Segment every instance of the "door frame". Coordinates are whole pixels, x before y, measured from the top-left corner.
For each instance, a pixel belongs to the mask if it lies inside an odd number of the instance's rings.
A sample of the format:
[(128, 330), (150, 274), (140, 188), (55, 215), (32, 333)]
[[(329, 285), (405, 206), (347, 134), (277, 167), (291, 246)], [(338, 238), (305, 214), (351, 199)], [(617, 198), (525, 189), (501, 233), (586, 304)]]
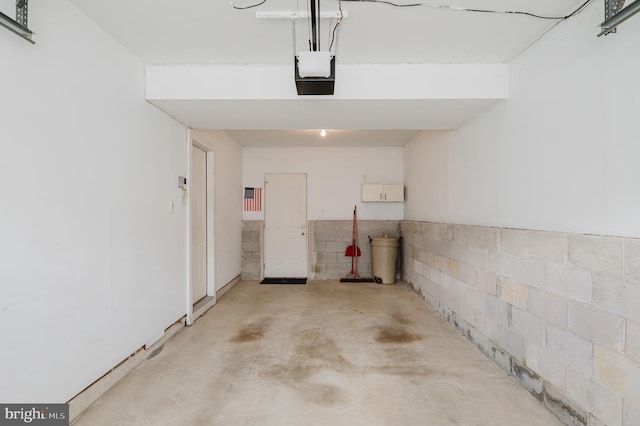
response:
[[(215, 156), (215, 152), (191, 136), (188, 130), (187, 159), (188, 176), (187, 187), (187, 192), (182, 194), (186, 197), (187, 217), (187, 268), (186, 293), (187, 297), (186, 302), (186, 325), (190, 325), (194, 323), (196, 319), (202, 315), (209, 309), (216, 304), (215, 276), (214, 218), (214, 190)], [(191, 157), (192, 145), (206, 152), (207, 164), (206, 184), (207, 226), (207, 295), (196, 304), (192, 304), (191, 267), (192, 256), (191, 253), (191, 199), (188, 192), (192, 176), (192, 155)]]

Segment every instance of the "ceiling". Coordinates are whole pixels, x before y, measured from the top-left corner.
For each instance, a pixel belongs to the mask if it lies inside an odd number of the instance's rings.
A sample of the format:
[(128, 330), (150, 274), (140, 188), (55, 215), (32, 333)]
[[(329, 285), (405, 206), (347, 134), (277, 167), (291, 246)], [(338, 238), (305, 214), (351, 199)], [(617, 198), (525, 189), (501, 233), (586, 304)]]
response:
[[(256, 12), (306, 11), (306, 0), (268, 0), (261, 6), (245, 10), (235, 10), (227, 0), (70, 0), (81, 10), (145, 64), (228, 64), (273, 65), (292, 64), (294, 54), (291, 19), (256, 19)], [(336, 59), (340, 64), (448, 64), (507, 63), (558, 21), (535, 19), (530, 16), (468, 12), (428, 7), (399, 8), (379, 3), (342, 1), (342, 9), (347, 14), (339, 32)], [(441, 5), (498, 10), (518, 10), (544, 15), (563, 16), (577, 8), (584, 0), (432, 0)], [(265, 127), (248, 116), (243, 119), (243, 126), (229, 132), (243, 145), (292, 145), (311, 142), (317, 132), (293, 131), (294, 126), (255, 132)], [(399, 144), (416, 130), (406, 130), (393, 134), (393, 124), (385, 126), (385, 132), (377, 130), (373, 122), (361, 127), (369, 129), (349, 134), (353, 141), (364, 144)], [(333, 20), (323, 20), (320, 42), (324, 50), (328, 47)], [(185, 116), (177, 119), (190, 126), (189, 114), (207, 114), (207, 110), (196, 111), (192, 106), (182, 109)], [(323, 0), (320, 11), (338, 11), (338, 0)], [(431, 117), (430, 128), (447, 128), (444, 122), (438, 123), (438, 114)], [(407, 112), (395, 105), (387, 111), (390, 118)], [(305, 45), (305, 31), (298, 31), (297, 44), (298, 49)], [(248, 6), (259, 0), (231, 0), (238, 6)], [(335, 141), (350, 133), (343, 131), (334, 134)], [(306, 20), (298, 20), (299, 29), (306, 24)], [(397, 130), (403, 130), (402, 121), (398, 121)], [(453, 102), (448, 108), (455, 110), (456, 106)], [(172, 108), (161, 107), (170, 113)]]

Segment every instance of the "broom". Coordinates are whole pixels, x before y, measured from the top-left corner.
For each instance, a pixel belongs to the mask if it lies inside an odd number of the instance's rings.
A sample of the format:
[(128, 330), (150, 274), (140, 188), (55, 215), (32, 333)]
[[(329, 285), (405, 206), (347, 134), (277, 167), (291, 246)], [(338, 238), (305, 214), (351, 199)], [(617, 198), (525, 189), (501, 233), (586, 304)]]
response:
[[(354, 206), (353, 222), (352, 241), (352, 245), (348, 246), (345, 252), (345, 256), (351, 256), (352, 262), (351, 270), (347, 276), (340, 279), (340, 282), (374, 282), (374, 279), (369, 277), (360, 277), (358, 273), (358, 258), (361, 254), (361, 251), (357, 243), (357, 206)], [(355, 271), (354, 268), (354, 258), (355, 260)]]

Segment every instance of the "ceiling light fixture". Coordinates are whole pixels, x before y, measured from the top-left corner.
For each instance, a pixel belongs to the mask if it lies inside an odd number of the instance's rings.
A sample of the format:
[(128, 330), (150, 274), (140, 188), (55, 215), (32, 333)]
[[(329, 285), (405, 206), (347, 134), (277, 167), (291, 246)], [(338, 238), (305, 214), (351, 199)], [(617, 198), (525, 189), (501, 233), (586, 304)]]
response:
[(325, 129), (322, 129), (320, 133), (320, 134), (322, 137), (326, 137), (327, 133)]

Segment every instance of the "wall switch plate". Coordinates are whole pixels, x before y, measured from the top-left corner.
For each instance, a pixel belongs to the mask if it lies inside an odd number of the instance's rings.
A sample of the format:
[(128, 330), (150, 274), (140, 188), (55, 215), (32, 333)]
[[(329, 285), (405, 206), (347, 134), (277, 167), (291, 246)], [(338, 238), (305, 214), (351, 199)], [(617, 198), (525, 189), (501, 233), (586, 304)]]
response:
[(181, 176), (179, 176), (178, 179), (178, 188), (183, 189), (185, 188), (187, 184), (187, 180), (185, 177)]

